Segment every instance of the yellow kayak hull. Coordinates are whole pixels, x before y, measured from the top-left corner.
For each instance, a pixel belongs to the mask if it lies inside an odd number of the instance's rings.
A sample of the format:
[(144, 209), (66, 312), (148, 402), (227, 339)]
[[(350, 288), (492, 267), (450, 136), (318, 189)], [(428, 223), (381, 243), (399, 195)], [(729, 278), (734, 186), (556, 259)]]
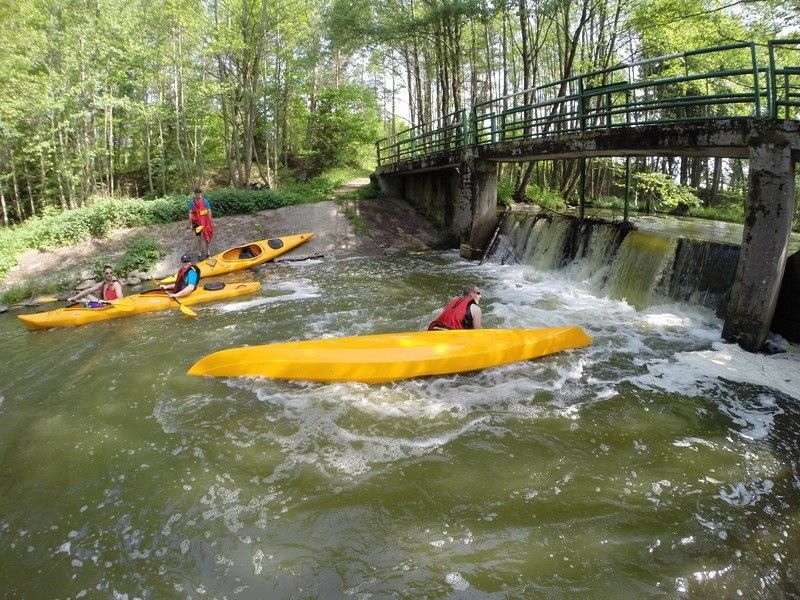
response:
[[(54, 327), (72, 327), (148, 312), (180, 308), (176, 302), (170, 299), (164, 291), (157, 289), (112, 301), (109, 306), (101, 308), (87, 308), (81, 305), (70, 306), (49, 311), (22, 315), (17, 316), (29, 329), (46, 329)], [(180, 302), (185, 305), (191, 305), (218, 300), (226, 299), (257, 292), (261, 285), (257, 282), (243, 282), (245, 283), (228, 284), (220, 290), (206, 290), (200, 287), (187, 296), (180, 298)]]
[[(198, 263), (201, 277), (208, 277), (250, 268), (271, 260), (291, 250), (314, 237), (314, 233), (306, 233), (261, 240), (231, 248)], [(174, 283), (174, 275), (161, 280), (162, 284)]]
[(536, 329), (490, 329), (410, 332), (279, 343), (222, 350), (203, 357), (190, 368), (188, 374), (227, 377), (256, 376), (281, 379), (326, 382), (352, 382), (381, 383), (410, 378), (473, 371), (519, 361), (537, 358), (564, 350), (583, 347), (591, 343), (591, 339), (579, 326)]

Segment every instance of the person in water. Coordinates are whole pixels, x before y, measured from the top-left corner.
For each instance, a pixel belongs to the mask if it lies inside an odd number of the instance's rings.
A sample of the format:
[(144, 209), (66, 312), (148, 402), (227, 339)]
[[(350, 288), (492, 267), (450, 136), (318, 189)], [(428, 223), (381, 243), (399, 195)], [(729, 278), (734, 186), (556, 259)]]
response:
[(445, 307), (441, 314), (428, 326), (428, 330), (457, 329), (480, 329), (482, 314), (479, 304), (481, 297), (481, 292), (477, 286), (470, 284), (463, 288), (462, 295), (452, 299)]
[(203, 195), (202, 189), (198, 187), (194, 189), (194, 196), (189, 202), (189, 219), (195, 235), (199, 260), (210, 257), (210, 243), (214, 233), (210, 202)]
[(67, 302), (75, 302), (85, 297), (85, 301), (91, 308), (91, 304), (100, 305), (108, 304), (112, 300), (120, 299), (124, 296), (121, 284), (114, 274), (113, 269), (110, 265), (104, 265), (103, 270), (103, 280), (91, 287), (68, 298)]
[(182, 265), (175, 277), (175, 283), (159, 286), (162, 290), (167, 291), (170, 298), (179, 298), (191, 294), (197, 287), (200, 277), (200, 270), (191, 260), (190, 254), (184, 254), (181, 258)]

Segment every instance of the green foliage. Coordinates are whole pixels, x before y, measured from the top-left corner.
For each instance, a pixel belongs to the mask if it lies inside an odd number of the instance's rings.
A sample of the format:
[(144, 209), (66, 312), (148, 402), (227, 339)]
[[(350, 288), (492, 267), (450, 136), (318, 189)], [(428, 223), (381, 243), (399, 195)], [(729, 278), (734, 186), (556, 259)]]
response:
[(511, 205), (513, 202), (514, 185), (512, 179), (509, 177), (503, 177), (498, 180), (497, 196), (498, 204), (505, 206)]
[(365, 158), (374, 154), (373, 143), (380, 137), (381, 129), (377, 103), (373, 91), (365, 86), (351, 84), (320, 90), (316, 112), (310, 115), (311, 141), (309, 151), (309, 160), (312, 172), (317, 173), (333, 167), (358, 164)]
[(678, 184), (667, 174), (655, 172), (638, 172), (633, 177), (633, 189), (639, 199), (651, 204), (658, 211), (669, 211), (681, 205), (689, 207), (696, 207), (700, 205), (700, 201), (689, 187)]
[(526, 187), (526, 197), (531, 199), (534, 204), (556, 211), (563, 211), (566, 207), (566, 202), (559, 192), (533, 184)]
[(146, 271), (150, 269), (156, 262), (165, 256), (165, 252), (154, 237), (144, 234), (137, 234), (129, 239), (125, 246), (125, 252), (117, 265), (116, 272), (122, 275), (126, 275), (135, 270)]
[(624, 199), (616, 196), (601, 196), (592, 201), (592, 207), (603, 208), (617, 210), (624, 210)]
[(732, 222), (743, 223), (744, 219), (744, 211), (743, 204), (728, 204), (711, 207), (696, 206), (690, 209), (690, 216), (701, 218)]
[(66, 287), (65, 282), (57, 280), (51, 280), (33, 279), (14, 286), (5, 291), (0, 298), (0, 303), (10, 305), (18, 303), (40, 295), (50, 295), (58, 292)]

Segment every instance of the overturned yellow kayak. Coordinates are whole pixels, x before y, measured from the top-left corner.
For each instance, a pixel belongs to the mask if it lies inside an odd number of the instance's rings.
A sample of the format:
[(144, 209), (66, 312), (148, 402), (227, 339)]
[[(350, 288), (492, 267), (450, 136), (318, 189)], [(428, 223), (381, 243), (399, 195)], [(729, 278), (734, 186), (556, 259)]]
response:
[(471, 371), (540, 357), (564, 350), (583, 347), (591, 343), (591, 339), (579, 326), (536, 329), (493, 329), (432, 331), (384, 334), (280, 343), (228, 349), (209, 354), (194, 364), (187, 373), (194, 375), (221, 376), (257, 376), (282, 379), (334, 382), (350, 381), (354, 382), (379, 383), (415, 377), (450, 374)]
[[(253, 267), (273, 259), (296, 247), (314, 237), (314, 233), (305, 233), (275, 238), (265, 239), (234, 247), (198, 263), (201, 277), (206, 277), (228, 273)], [(174, 275), (161, 280), (162, 284), (174, 283)]]
[[(19, 319), (30, 329), (45, 329), (55, 327), (71, 327), (148, 312), (170, 309), (179, 309), (179, 305), (160, 289), (153, 290), (112, 301), (108, 306), (97, 308), (87, 308), (79, 304), (44, 312), (18, 315)], [(215, 289), (205, 289), (201, 286), (188, 295), (180, 298), (181, 305), (190, 305), (236, 297), (257, 292), (260, 287), (259, 282), (243, 282), (245, 283), (226, 284), (220, 290), (215, 286), (209, 286)]]

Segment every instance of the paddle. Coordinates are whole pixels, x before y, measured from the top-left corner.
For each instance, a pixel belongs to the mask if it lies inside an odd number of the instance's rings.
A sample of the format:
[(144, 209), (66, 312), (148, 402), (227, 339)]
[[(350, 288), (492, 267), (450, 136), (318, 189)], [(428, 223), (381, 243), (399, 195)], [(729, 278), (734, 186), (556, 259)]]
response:
[(46, 303), (60, 301), (62, 300), (62, 298), (51, 296), (40, 296), (33, 299), (33, 302), (38, 303)]
[[(177, 303), (182, 313), (188, 316), (193, 317), (197, 317), (197, 313), (183, 304), (175, 298), (170, 296), (171, 299)], [(151, 279), (157, 284), (155, 285), (161, 285), (155, 277), (151, 275)]]

